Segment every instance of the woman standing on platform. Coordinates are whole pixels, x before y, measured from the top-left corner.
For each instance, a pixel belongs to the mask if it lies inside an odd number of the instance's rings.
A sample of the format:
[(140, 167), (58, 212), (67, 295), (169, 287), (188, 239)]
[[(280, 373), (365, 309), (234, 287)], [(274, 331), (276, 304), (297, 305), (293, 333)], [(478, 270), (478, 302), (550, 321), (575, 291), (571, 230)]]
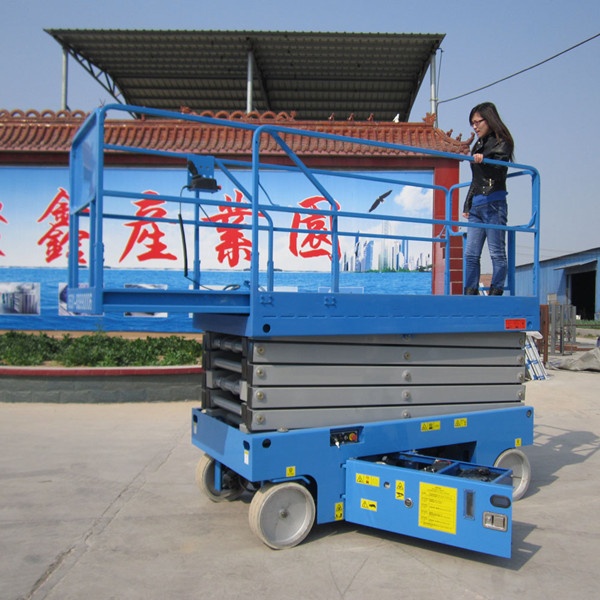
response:
[[(484, 159), (490, 159), (502, 161), (512, 161), (514, 154), (514, 143), (511, 133), (501, 119), (494, 104), (490, 102), (485, 102), (474, 107), (470, 112), (469, 121), (478, 138), (472, 149), (473, 162), (471, 162), (472, 180), (463, 208), (463, 216), (468, 219), (469, 223), (503, 225), (507, 225), (507, 194), (506, 187), (507, 167), (483, 163)], [(506, 243), (506, 231), (498, 229), (481, 227), (468, 227), (465, 251), (466, 272), (464, 282), (464, 295), (475, 295), (479, 294), (480, 265), (481, 255), (484, 243), (487, 239), (493, 270), (489, 295), (503, 295), (507, 270)]]

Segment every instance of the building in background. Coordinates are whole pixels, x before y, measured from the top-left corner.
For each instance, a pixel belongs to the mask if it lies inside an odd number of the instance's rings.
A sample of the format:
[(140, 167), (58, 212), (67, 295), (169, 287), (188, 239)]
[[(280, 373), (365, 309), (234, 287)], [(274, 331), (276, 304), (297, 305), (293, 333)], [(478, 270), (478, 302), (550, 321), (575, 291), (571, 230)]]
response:
[[(600, 247), (545, 260), (540, 262), (540, 303), (570, 305), (575, 307), (578, 318), (586, 320), (600, 320), (600, 280), (598, 276), (598, 265), (600, 258)], [(528, 295), (532, 293), (532, 264), (527, 264), (516, 267), (516, 294), (521, 295)]]

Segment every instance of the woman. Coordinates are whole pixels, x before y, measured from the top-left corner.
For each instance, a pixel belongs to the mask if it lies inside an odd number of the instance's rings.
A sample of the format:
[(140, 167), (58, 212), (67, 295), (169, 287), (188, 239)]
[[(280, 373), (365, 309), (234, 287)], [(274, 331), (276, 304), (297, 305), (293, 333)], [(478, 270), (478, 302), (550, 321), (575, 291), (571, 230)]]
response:
[[(469, 223), (503, 225), (507, 225), (507, 194), (506, 187), (507, 167), (484, 163), (484, 158), (502, 161), (513, 161), (514, 143), (511, 133), (501, 119), (494, 104), (490, 102), (485, 102), (474, 107), (470, 112), (469, 121), (478, 138), (472, 149), (473, 162), (471, 162), (472, 180), (464, 205), (463, 214)], [(481, 254), (485, 240), (487, 239), (493, 270), (489, 295), (503, 295), (507, 270), (505, 230), (481, 227), (468, 227), (465, 252), (466, 268), (464, 294), (477, 296), (479, 288)]]

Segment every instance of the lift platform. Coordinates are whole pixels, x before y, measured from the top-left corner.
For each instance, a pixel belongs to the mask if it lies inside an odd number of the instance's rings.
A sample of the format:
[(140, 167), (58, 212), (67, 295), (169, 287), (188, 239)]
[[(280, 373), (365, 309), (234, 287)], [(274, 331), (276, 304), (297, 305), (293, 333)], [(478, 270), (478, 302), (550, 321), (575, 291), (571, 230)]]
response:
[[(533, 409), (525, 405), (525, 332), (540, 328), (537, 283), (539, 203), (539, 176), (532, 166), (509, 164), (512, 176), (531, 180), (531, 215), (524, 224), (507, 226), (509, 273), (504, 296), (452, 296), (450, 259), (445, 266), (443, 294), (417, 294), (394, 290), (348, 290), (340, 283), (341, 241), (364, 239), (389, 245), (409, 240), (443, 248), (450, 258), (455, 242), (470, 225), (452, 219), (452, 207), (462, 183), (445, 189), (416, 173), (353, 172), (307, 166), (292, 148), (294, 138), (384, 149), (388, 152), (427, 154), (450, 160), (471, 160), (461, 155), (289, 128), (274, 124), (254, 124), (119, 105), (103, 107), (90, 115), (74, 139), (71, 157), (70, 251), (68, 308), (81, 315), (109, 312), (188, 312), (203, 337), (203, 391), (192, 417), (192, 442), (203, 451), (196, 474), (199, 487), (215, 503), (252, 493), (249, 518), (252, 531), (267, 545), (277, 549), (295, 546), (307, 536), (314, 524), (343, 520), (378, 529), (504, 557), (511, 556), (512, 503), (526, 493), (531, 469), (522, 448), (533, 441)], [(180, 229), (184, 256), (180, 289), (118, 288), (107, 285), (105, 238), (109, 224), (138, 221)], [(251, 161), (201, 154), (192, 155), (109, 143), (104, 128), (108, 111), (123, 111), (181, 122), (183, 126), (221, 127), (248, 138)], [(345, 211), (336, 197), (336, 181), (364, 185), (417, 188), (444, 194), (446, 209), (442, 218), (405, 216), (394, 207), (374, 212)], [(330, 248), (328, 286), (290, 290), (280, 284), (282, 239), (306, 233), (307, 216), (319, 222), (318, 235)], [(106, 172), (105, 154), (147, 155), (181, 170), (182, 193), (139, 192)], [(248, 236), (249, 269), (233, 285), (214, 284), (210, 269), (202, 269), (203, 239), (214, 239), (215, 229)], [(304, 219), (289, 219), (299, 211), (268, 189), (273, 174), (288, 177), (323, 203), (301, 208)], [(514, 285), (516, 239), (524, 235), (533, 250), (533, 296), (517, 295)], [(231, 198), (217, 197), (222, 182), (230, 182), (240, 194), (235, 203), (245, 217), (234, 222), (210, 217), (209, 212), (231, 210)], [(177, 219), (167, 212), (140, 217), (132, 213), (132, 201), (141, 197), (180, 209)], [(88, 227), (89, 269), (79, 263), (83, 228)], [(428, 235), (411, 233), (414, 224), (430, 228)], [(192, 240), (191, 266), (188, 270), (187, 239)]]

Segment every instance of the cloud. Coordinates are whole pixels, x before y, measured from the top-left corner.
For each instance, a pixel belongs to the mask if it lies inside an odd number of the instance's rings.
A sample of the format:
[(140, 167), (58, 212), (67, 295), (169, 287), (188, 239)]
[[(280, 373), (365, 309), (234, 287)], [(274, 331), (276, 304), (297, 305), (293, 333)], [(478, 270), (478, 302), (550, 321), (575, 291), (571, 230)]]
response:
[(433, 191), (428, 189), (406, 186), (398, 194), (394, 196), (394, 201), (401, 209), (402, 215), (412, 217), (426, 217), (431, 218), (433, 205)]

